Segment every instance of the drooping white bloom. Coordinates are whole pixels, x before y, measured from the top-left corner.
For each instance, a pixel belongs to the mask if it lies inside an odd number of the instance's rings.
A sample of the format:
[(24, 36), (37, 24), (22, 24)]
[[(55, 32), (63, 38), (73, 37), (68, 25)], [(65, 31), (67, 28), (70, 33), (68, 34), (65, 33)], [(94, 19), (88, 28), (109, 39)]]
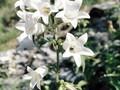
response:
[(33, 13), (24, 11), (18, 11), (17, 14), (21, 19), (16, 25), (16, 28), (24, 32), (18, 37), (19, 42), (20, 41), (21, 41), (28, 36), (31, 40), (31, 36), (35, 34), (39, 34), (43, 32), (44, 32), (44, 26), (40, 23), (38, 23), (38, 19), (32, 15), (34, 14)]
[(82, 0), (73, 0), (75, 1), (69, 0), (64, 0), (63, 3), (64, 7), (63, 11), (60, 11), (60, 12), (56, 14), (56, 18), (61, 18), (64, 22), (71, 23), (74, 28), (78, 27), (77, 26), (78, 20), (81, 19), (86, 18), (90, 18), (90, 16), (88, 15), (89, 14), (83, 11), (79, 11), (80, 8), (82, 3)]
[(31, 79), (30, 85), (30, 89), (31, 87), (32, 89), (36, 86), (35, 85), (40, 89), (41, 89), (40, 84), (41, 86), (41, 82), (45, 75), (47, 74), (48, 70), (45, 66), (42, 66), (38, 68), (35, 70), (31, 69), (28, 65), (27, 70), (29, 72), (28, 76), (24, 76), (24, 79), (29, 79), (27, 80)]
[(66, 39), (63, 44), (63, 49), (66, 51), (63, 53), (63, 57), (69, 57), (73, 56), (74, 59), (77, 66), (78, 67), (80, 67), (83, 63), (83, 61), (81, 59), (81, 55), (89, 56), (93, 56), (95, 54), (88, 48), (84, 47), (84, 45), (87, 41), (88, 37), (87, 33), (84, 34), (77, 39), (71, 34), (69, 33), (67, 33)]

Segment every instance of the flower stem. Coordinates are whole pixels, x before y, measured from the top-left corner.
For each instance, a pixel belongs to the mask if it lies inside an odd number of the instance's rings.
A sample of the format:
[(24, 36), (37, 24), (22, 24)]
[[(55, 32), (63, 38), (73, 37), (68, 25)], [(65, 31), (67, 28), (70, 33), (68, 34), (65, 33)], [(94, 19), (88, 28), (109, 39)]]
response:
[(59, 73), (60, 75), (59, 66), (59, 44), (57, 44), (57, 49), (56, 53), (57, 63), (57, 67), (56, 78), (56, 82), (59, 83)]

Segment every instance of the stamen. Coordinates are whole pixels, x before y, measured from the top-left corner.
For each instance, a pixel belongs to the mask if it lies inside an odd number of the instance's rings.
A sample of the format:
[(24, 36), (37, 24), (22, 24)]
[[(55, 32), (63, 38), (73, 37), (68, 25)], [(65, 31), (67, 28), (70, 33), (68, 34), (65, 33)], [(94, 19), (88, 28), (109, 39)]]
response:
[(70, 51), (73, 51), (75, 49), (72, 47), (70, 47)]

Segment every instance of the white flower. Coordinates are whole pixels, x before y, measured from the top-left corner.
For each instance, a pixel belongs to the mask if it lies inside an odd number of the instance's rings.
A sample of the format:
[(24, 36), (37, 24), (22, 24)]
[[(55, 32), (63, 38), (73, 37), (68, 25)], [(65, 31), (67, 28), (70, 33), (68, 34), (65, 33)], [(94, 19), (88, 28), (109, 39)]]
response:
[(82, 3), (82, 0), (77, 0), (73, 1), (69, 0), (65, 0), (63, 1), (64, 3), (64, 7), (63, 11), (60, 11), (60, 12), (56, 14), (56, 18), (61, 18), (63, 21), (68, 23), (69, 21), (75, 29), (77, 26), (78, 20), (81, 19), (86, 18), (90, 18), (90, 16), (88, 15), (89, 14), (83, 11), (79, 11), (80, 7)]
[(18, 11), (17, 14), (21, 19), (16, 25), (16, 28), (24, 32), (18, 37), (19, 42), (20, 41), (21, 41), (27, 37), (28, 36), (31, 40), (31, 36), (35, 34), (39, 34), (43, 32), (44, 32), (44, 26), (40, 23), (38, 23), (38, 19), (37, 21), (36, 17), (33, 17), (33, 13), (28, 12), (24, 11)]
[(15, 4), (15, 8), (18, 7), (20, 7), (20, 9), (25, 10), (26, 5), (27, 6), (30, 6), (30, 0), (18, 0)]
[(54, 4), (51, 5), (51, 12), (57, 12), (61, 9), (63, 9), (63, 1), (61, 0), (55, 0)]
[(92, 56), (95, 54), (88, 48), (84, 47), (84, 45), (87, 41), (88, 37), (87, 33), (84, 34), (77, 39), (71, 34), (69, 33), (67, 33), (66, 39), (63, 44), (63, 49), (66, 51), (63, 53), (63, 57), (69, 57), (73, 56), (74, 59), (77, 66), (78, 67), (80, 67), (83, 63), (83, 61), (81, 59), (81, 55)]
[(47, 24), (48, 24), (48, 19), (49, 15), (53, 12), (58, 12), (58, 10), (62, 8), (62, 1), (60, 0), (55, 0), (55, 1), (54, 5), (50, 4), (50, 0), (38, 0), (37, 2), (33, 1), (35, 2), (31, 1), (31, 5), (33, 8), (37, 10), (34, 14), (36, 18), (37, 16), (38, 18), (42, 17), (43, 21)]
[(29, 79), (31, 79), (30, 86), (32, 89), (35, 87), (36, 84), (38, 88), (41, 89), (40, 85), (42, 81), (42, 80), (46, 74), (47, 74), (48, 70), (45, 66), (42, 66), (40, 67), (35, 70), (34, 70), (29, 67), (27, 67), (27, 71), (29, 72), (28, 77), (25, 76), (24, 78)]
[(47, 25), (48, 23), (48, 18), (51, 12), (51, 6), (49, 0), (40, 0), (37, 2), (31, 2), (31, 6), (35, 9), (38, 10), (34, 13), (35, 17), (36, 17), (40, 18), (41, 16), (43, 20)]

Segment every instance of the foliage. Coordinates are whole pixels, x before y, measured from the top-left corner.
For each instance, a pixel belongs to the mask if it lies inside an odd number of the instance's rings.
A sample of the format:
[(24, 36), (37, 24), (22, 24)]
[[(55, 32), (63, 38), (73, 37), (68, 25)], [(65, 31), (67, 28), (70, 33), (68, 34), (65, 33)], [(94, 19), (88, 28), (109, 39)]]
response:
[[(7, 45), (7, 41), (8, 42), (13, 39), (16, 38), (19, 33), (17, 33), (19, 32), (15, 30), (14, 26), (16, 22), (17, 18), (17, 17), (15, 13), (15, 8), (14, 10), (13, 3), (16, 1), (14, 0), (9, 0), (11, 1), (4, 0), (0, 0), (1, 3), (0, 4), (2, 4), (0, 8), (0, 14), (1, 12), (0, 17), (0, 47), (1, 47), (3, 48), (0, 48), (0, 50), (2, 50), (6, 49), (11, 48), (11, 47)], [(3, 46), (5, 45), (7, 47), (2, 47)]]

